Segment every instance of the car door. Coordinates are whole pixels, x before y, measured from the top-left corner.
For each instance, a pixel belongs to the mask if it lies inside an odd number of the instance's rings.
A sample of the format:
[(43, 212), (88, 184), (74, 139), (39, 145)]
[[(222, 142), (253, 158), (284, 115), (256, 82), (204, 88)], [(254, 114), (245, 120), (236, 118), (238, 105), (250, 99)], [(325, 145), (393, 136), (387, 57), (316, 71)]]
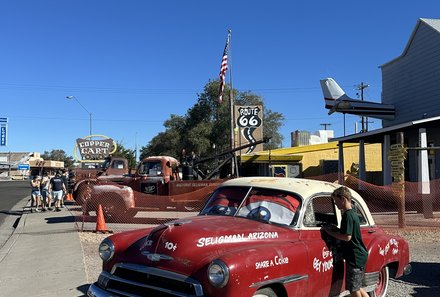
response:
[(338, 245), (338, 241), (326, 234), (322, 229), (322, 225), (338, 225), (338, 220), (339, 212), (334, 204), (330, 193), (326, 194), (322, 194), (312, 197), (307, 200), (300, 225), (301, 231), (301, 238), (305, 243), (308, 248), (308, 257), (307, 261), (309, 276), (308, 296), (334, 296), (343, 291), (342, 282), (343, 284), (344, 266), (343, 261), (337, 251)]

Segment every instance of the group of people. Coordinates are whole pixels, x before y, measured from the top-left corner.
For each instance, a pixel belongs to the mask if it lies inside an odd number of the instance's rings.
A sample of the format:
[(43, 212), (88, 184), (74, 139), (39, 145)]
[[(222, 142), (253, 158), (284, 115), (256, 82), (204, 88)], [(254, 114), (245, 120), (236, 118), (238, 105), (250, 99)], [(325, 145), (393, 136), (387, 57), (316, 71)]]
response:
[(60, 170), (56, 172), (55, 176), (51, 177), (46, 171), (42, 176), (36, 175), (32, 178), (31, 183), (32, 190), (31, 195), (31, 212), (38, 212), (50, 210), (56, 211), (60, 211), (64, 206), (64, 198), (67, 194), (68, 182), (68, 173), (66, 170), (62, 171)]

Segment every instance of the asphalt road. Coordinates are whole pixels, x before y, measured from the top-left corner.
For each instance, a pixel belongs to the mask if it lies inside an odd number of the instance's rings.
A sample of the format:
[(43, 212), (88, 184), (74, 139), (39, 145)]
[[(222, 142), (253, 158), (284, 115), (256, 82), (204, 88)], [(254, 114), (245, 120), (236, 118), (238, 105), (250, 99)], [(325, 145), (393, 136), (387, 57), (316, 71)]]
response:
[(26, 206), (27, 201), (30, 197), (31, 188), (30, 187), (30, 182), (26, 180), (27, 181), (0, 181), (0, 247), (2, 247), (12, 233), (22, 214), (23, 210), (23, 206)]

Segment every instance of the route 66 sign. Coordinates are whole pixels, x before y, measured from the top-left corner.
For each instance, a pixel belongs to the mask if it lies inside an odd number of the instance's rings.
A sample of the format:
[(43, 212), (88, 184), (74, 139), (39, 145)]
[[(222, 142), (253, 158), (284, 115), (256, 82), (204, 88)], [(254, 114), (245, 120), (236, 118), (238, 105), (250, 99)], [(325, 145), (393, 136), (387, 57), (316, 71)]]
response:
[(248, 106), (244, 107), (238, 107), (238, 112), (237, 125), (242, 128), (247, 127), (260, 127), (262, 122), (262, 120), (259, 115), (261, 110), (261, 106)]
[[(254, 106), (236, 106), (235, 110), (236, 114), (236, 124), (239, 129), (240, 133), (239, 145), (256, 142), (256, 139), (262, 139), (263, 135), (262, 129), (263, 115), (263, 110), (261, 105)], [(262, 150), (262, 144), (252, 146), (242, 151), (242, 154), (248, 154), (254, 151)]]

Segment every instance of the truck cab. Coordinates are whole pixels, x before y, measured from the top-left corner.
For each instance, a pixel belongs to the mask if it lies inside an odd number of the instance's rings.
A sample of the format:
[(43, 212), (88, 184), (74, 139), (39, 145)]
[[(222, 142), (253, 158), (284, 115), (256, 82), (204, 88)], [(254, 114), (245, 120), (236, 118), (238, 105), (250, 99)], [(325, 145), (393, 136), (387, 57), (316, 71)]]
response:
[(181, 180), (181, 176), (179, 172), (179, 163), (175, 158), (168, 156), (151, 156), (144, 159), (139, 165), (135, 175), (126, 185), (131, 187), (135, 191), (146, 194), (157, 195), (169, 195), (169, 181)]

